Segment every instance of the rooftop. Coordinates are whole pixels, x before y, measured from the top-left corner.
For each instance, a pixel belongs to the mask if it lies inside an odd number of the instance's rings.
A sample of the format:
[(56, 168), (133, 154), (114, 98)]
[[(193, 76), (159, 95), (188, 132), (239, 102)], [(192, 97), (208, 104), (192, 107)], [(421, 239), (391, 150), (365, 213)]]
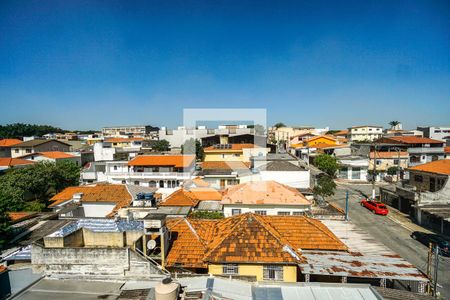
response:
[(441, 159), (443, 160), (439, 160), (424, 164), (408, 168), (408, 170), (413, 171), (418, 171), (432, 173), (444, 175), (449, 175), (450, 177), (450, 159)]
[(222, 194), (215, 189), (211, 188), (196, 188), (186, 189), (182, 188), (174, 192), (166, 198), (164, 202), (159, 206), (191, 206), (195, 207), (200, 201), (213, 200), (220, 201), (222, 198)]
[(76, 156), (66, 152), (58, 151), (47, 151), (43, 152), (39, 152), (28, 154), (21, 157), (23, 158), (31, 156), (43, 156), (51, 159), (55, 159), (72, 158), (76, 157)]
[(14, 147), (24, 148), (25, 147), (32, 147), (47, 143), (52, 142), (57, 142), (68, 146), (72, 146), (70, 144), (54, 139), (49, 140), (33, 139), (35, 140), (31, 140), (23, 142), (19, 144), (14, 145)]
[[(408, 152), (404, 151), (396, 152), (398, 151), (390, 151), (392, 152), (386, 151), (377, 151), (376, 154), (376, 158), (391, 158), (404, 157), (408, 157)], [(373, 159), (375, 155), (375, 153), (374, 152), (370, 152), (370, 158)]]
[(241, 169), (248, 170), (249, 168), (249, 163), (246, 163), (238, 161), (206, 161), (201, 163), (201, 167), (203, 170), (208, 169), (216, 169), (235, 170)]
[(388, 137), (383, 139), (386, 140), (392, 140), (393, 142), (397, 142), (403, 144), (442, 144), (445, 142), (441, 141), (432, 139), (424, 137), (408, 136), (396, 136), (392, 137)]
[(0, 147), (9, 147), (22, 143), (22, 140), (16, 139), (1, 139), (0, 142)]
[(291, 205), (311, 205), (310, 201), (305, 198), (298, 190), (274, 181), (258, 181), (256, 182), (250, 182), (232, 186), (225, 190), (223, 195), (222, 204), (235, 204), (268, 205), (272, 204)]
[(179, 168), (185, 168), (191, 166), (195, 161), (195, 155), (139, 155), (133, 159), (128, 162), (128, 166), (165, 166)]
[(258, 170), (263, 171), (304, 171), (304, 168), (301, 167), (288, 161), (269, 161), (267, 164), (262, 166), (258, 168)]
[(172, 233), (176, 233), (177, 238), (173, 242), (167, 258), (167, 264), (171, 266), (196, 267), (205, 268), (208, 262), (251, 263), (297, 263), (302, 261), (302, 249), (341, 250), (347, 250), (347, 247), (318, 220), (300, 216), (262, 216), (249, 213), (218, 220), (192, 219), (171, 219), (167, 221), (167, 226)]
[(0, 158), (0, 166), (5, 167), (10, 167), (22, 165), (27, 165), (34, 164), (35, 162), (27, 160), (15, 158)]

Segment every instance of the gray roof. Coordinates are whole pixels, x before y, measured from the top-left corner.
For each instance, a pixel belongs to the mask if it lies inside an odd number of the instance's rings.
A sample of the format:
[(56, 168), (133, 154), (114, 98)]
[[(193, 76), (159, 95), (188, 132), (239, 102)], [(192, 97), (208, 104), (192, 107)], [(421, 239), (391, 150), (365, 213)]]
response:
[(112, 219), (79, 219), (79, 220), (72, 222), (49, 235), (51, 237), (63, 237), (81, 228), (85, 228), (95, 232), (113, 232), (136, 231), (143, 231), (143, 221), (130, 221), (122, 220), (116, 221)]
[(13, 146), (13, 147), (17, 147), (21, 148), (26, 147), (33, 147), (50, 142), (54, 141), (68, 146), (72, 146), (71, 145), (65, 142), (60, 141), (55, 139), (47, 140), (33, 139), (35, 140), (29, 140)]
[(223, 206), (220, 201), (214, 200), (210, 200), (212, 201), (200, 201), (197, 208), (198, 210), (209, 211), (222, 211)]
[(271, 161), (268, 163), (258, 168), (259, 171), (304, 171), (304, 168), (303, 168), (288, 161), (282, 161), (276, 160), (278, 161)]
[(161, 206), (156, 209), (150, 210), (149, 209), (149, 214), (158, 214), (173, 215), (177, 215), (184, 216), (188, 215), (191, 209), (191, 207), (189, 206)]

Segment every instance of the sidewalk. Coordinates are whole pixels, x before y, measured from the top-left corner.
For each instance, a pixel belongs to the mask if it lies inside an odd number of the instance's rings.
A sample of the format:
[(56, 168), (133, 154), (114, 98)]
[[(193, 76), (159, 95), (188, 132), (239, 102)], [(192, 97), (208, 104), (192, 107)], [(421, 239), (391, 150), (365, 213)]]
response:
[(391, 220), (397, 223), (406, 229), (412, 232), (415, 231), (419, 231), (427, 233), (433, 233), (433, 232), (415, 223), (410, 219), (408, 214), (403, 213), (396, 209), (388, 205), (389, 209), (389, 213), (387, 217)]

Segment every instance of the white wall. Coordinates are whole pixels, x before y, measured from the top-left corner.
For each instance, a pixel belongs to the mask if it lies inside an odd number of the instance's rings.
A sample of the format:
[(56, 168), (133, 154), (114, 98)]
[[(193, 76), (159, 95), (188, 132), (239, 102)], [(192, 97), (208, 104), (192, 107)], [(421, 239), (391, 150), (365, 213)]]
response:
[(110, 161), (114, 160), (114, 155), (116, 151), (116, 149), (111, 147), (112, 148), (105, 148), (103, 147), (103, 143), (95, 143), (94, 146), (94, 160), (97, 161)]
[(85, 216), (86, 217), (104, 217), (110, 213), (116, 205), (116, 203), (112, 202), (92, 202), (90, 203), (86, 202), (82, 202), (82, 206), (84, 210)]
[(310, 173), (309, 169), (304, 171), (260, 171), (261, 180), (266, 181), (272, 180), (289, 186), (295, 188), (305, 188), (305, 189), (310, 187)]
[(278, 212), (290, 212), (291, 216), (295, 212), (304, 212), (309, 210), (309, 206), (285, 205), (279, 205), (275, 206), (271, 205), (246, 205), (248, 206), (240, 205), (224, 205), (224, 217), (228, 217), (232, 216), (232, 209), (241, 209), (241, 214), (251, 212), (253, 213), (258, 210), (265, 210), (267, 213), (267, 215), (278, 215)]

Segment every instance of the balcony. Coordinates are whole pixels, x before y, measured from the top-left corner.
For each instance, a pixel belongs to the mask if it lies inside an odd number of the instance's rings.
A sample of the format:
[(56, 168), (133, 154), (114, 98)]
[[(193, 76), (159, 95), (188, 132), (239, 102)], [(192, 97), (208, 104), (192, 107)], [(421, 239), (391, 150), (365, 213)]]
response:
[(134, 179), (161, 179), (182, 180), (186, 180), (191, 178), (192, 174), (193, 173), (185, 172), (108, 172), (105, 174), (109, 177), (116, 178), (121, 178), (125, 179), (127, 178)]
[(407, 149), (408, 153), (413, 154), (444, 154), (444, 148), (442, 147), (412, 147), (414, 148), (409, 148)]

